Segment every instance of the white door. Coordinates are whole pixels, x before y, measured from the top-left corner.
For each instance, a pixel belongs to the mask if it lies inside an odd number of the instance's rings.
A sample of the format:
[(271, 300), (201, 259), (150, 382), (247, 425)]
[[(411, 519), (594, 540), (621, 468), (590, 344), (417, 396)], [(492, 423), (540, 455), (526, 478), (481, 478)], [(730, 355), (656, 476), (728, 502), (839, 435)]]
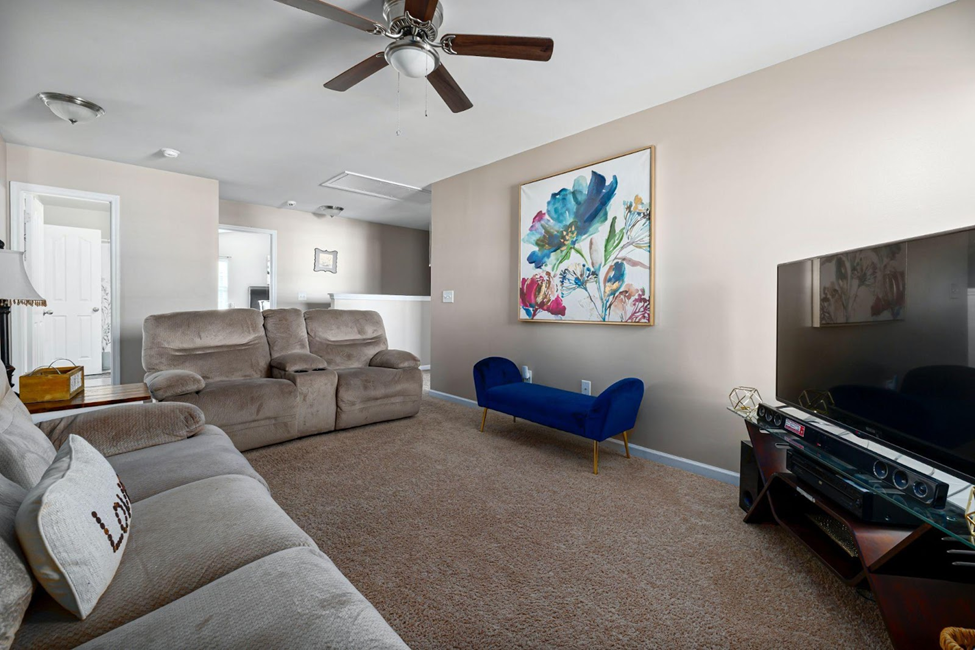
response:
[(94, 229), (44, 225), (43, 279), (43, 294), (47, 301), (47, 307), (35, 308), (41, 315), (43, 326), (39, 355), (34, 366), (49, 364), (59, 358), (68, 359), (85, 368), (85, 374), (99, 374), (102, 370), (101, 340), (102, 336), (101, 292), (101, 231)]
[[(25, 198), (25, 265), (30, 279), (33, 285), (43, 295), (45, 269), (44, 264), (44, 206), (36, 195), (28, 194)], [(44, 308), (34, 307), (30, 308), (32, 336), (32, 348), (29, 352), (26, 368), (21, 369), (21, 373), (27, 373), (40, 365), (43, 357), (44, 329)]]

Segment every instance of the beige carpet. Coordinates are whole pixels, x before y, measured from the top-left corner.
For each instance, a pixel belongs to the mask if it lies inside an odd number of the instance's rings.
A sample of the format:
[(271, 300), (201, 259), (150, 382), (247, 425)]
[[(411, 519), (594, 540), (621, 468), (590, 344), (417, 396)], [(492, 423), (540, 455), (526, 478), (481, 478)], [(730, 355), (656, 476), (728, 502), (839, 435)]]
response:
[(315, 540), (412, 648), (889, 648), (876, 606), (839, 582), (780, 529), (742, 524), (736, 488), (649, 461), (623, 458), (614, 445), (601, 446), (599, 476), (591, 474), (591, 442), (491, 413), (485, 433), (477, 432), (481, 411), (427, 398), (416, 418), (313, 437), (247, 453), (247, 457), (267, 480), (277, 501)]

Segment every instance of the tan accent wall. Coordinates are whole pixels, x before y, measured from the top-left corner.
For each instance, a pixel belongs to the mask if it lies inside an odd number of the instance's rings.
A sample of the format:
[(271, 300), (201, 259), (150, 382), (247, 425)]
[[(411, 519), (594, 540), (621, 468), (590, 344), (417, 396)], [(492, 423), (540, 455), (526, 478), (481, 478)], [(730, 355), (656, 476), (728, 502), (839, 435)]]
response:
[[(774, 398), (775, 362), (776, 265), (784, 261), (975, 224), (975, 2), (964, 0), (804, 56), (440, 182), (433, 185), (432, 388), (472, 399), (471, 365), (484, 356), (501, 355), (534, 369), (534, 381), (576, 391), (582, 378), (592, 380), (594, 394), (625, 375), (643, 378), (648, 390), (632, 442), (727, 469), (738, 469), (738, 441), (746, 435), (741, 421), (725, 411), (727, 393), (736, 385), (758, 386), (767, 399)], [(657, 145), (657, 203), (656, 326), (651, 328), (517, 323), (517, 212), (519, 183), (652, 144)], [(441, 291), (455, 290), (454, 304), (440, 302)]]
[(149, 314), (211, 308), (216, 305), (217, 231), (219, 203), (218, 181), (18, 145), (9, 144), (7, 148), (8, 180), (115, 195), (120, 195), (120, 221), (121, 379), (124, 383), (140, 381), (144, 374), (141, 361), (142, 323)]
[[(279, 307), (313, 308), (327, 305), (330, 293), (349, 293), (415, 295), (429, 295), (429, 235), (427, 231), (377, 224), (345, 218), (317, 217), (311, 213), (223, 200), (220, 204), (220, 224), (272, 229), (278, 232), (278, 273), (277, 286)], [(337, 274), (314, 271), (314, 251), (315, 247), (328, 250), (339, 250)], [(299, 291), (307, 294), (307, 301), (298, 301)]]

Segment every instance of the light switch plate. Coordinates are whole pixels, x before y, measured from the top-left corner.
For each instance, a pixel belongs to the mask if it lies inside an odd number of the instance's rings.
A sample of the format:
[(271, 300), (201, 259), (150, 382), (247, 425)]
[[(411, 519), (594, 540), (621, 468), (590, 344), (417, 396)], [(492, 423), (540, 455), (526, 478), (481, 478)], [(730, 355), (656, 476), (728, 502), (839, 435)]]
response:
[(583, 395), (591, 395), (591, 382), (588, 380), (581, 380), (581, 391)]
[(454, 303), (454, 290), (445, 290), (442, 294), (442, 303)]

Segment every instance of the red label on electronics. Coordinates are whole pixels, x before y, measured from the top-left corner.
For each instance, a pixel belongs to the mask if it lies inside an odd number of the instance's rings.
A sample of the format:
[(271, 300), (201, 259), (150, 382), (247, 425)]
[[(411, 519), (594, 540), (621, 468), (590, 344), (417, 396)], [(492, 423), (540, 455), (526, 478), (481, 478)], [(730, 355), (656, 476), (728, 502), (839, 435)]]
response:
[(805, 431), (805, 427), (789, 419), (786, 419), (785, 424), (786, 429), (801, 437), (804, 437)]

